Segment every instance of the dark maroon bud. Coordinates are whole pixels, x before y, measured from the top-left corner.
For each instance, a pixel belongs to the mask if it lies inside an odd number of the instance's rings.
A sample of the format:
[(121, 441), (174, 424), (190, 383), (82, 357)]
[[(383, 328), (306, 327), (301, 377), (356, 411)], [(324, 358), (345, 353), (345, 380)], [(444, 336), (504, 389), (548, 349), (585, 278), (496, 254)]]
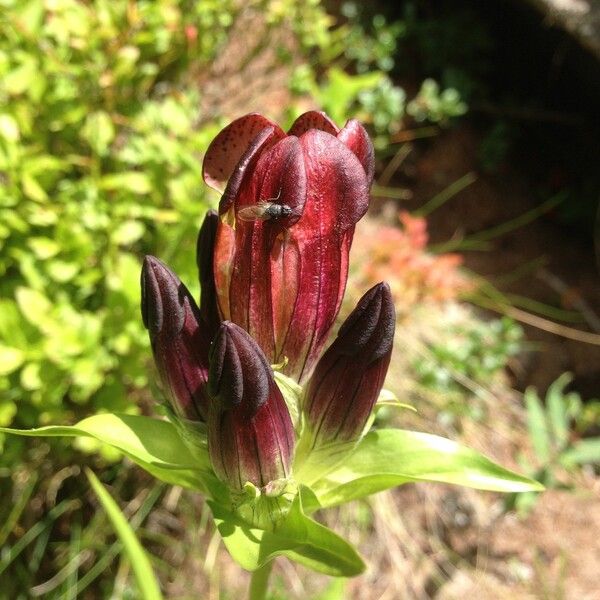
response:
[(214, 250), (216, 235), (219, 219), (217, 212), (213, 210), (207, 212), (199, 232), (197, 243), (197, 252), (196, 254), (201, 292), (200, 305), (200, 313), (208, 329), (211, 339), (215, 334), (221, 320), (219, 315), (216, 290), (214, 277), (213, 262)]
[(226, 321), (221, 324), (211, 348), (208, 391), (211, 397), (208, 424), (208, 439), (211, 462), (218, 477), (233, 489), (242, 491), (247, 481), (261, 488), (273, 481), (286, 478), (290, 473), (294, 441), (293, 424), (283, 397), (274, 380), (272, 369), (258, 345), (245, 331), (235, 324)]
[(177, 415), (191, 420), (206, 420), (207, 412), (207, 397), (205, 389), (208, 377), (208, 354), (210, 342), (206, 328), (202, 323), (197, 305), (185, 286), (161, 261), (151, 256), (145, 256), (141, 278), (142, 299), (141, 304), (143, 322), (148, 330), (162, 388)]
[(361, 299), (340, 329), (337, 337), (317, 364), (307, 388), (304, 407), (307, 423), (312, 432), (315, 446), (335, 441), (351, 441), (360, 437), (383, 385), (391, 357), (395, 327), (395, 311), (389, 287), (386, 283), (380, 283), (369, 290)]

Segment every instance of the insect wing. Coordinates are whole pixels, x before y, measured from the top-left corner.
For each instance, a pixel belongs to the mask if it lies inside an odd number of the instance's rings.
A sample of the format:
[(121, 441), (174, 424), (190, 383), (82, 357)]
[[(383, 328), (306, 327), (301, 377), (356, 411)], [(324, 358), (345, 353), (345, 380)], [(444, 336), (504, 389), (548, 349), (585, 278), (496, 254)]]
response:
[(244, 221), (267, 220), (271, 218), (271, 215), (268, 209), (269, 205), (266, 203), (262, 203), (260, 204), (252, 205), (243, 207), (238, 210), (237, 213), (238, 218)]

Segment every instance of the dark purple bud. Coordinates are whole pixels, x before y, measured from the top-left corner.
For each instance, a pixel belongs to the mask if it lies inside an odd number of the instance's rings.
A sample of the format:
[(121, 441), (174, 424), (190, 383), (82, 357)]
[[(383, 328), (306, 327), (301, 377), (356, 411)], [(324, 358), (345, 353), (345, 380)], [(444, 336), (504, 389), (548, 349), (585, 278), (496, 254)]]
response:
[(197, 241), (197, 251), (196, 256), (199, 273), (199, 278), (201, 291), (200, 306), (200, 313), (202, 318), (208, 329), (211, 340), (214, 335), (221, 320), (219, 314), (217, 300), (213, 266), (213, 258), (216, 235), (219, 219), (217, 212), (213, 210), (209, 210), (206, 214), (205, 218), (200, 229)]
[(206, 420), (207, 415), (208, 399), (205, 390), (208, 377), (208, 355), (210, 340), (207, 330), (202, 323), (197, 305), (189, 292), (176, 275), (171, 272), (161, 261), (151, 256), (145, 256), (141, 278), (142, 299), (141, 306), (143, 322), (149, 332), (152, 348), (162, 387), (173, 409), (178, 416), (193, 420)]
[(304, 410), (308, 426), (312, 432), (315, 446), (335, 441), (350, 441), (358, 438), (362, 433), (383, 385), (391, 357), (395, 327), (395, 311), (389, 287), (386, 283), (380, 283), (369, 290), (361, 299), (340, 329), (337, 337), (317, 364), (308, 386), (305, 398)]
[(218, 477), (233, 489), (241, 491), (247, 481), (258, 487), (264, 487), (270, 482), (287, 477), (290, 473), (294, 441), (293, 424), (283, 397), (274, 380), (272, 369), (258, 345), (243, 329), (227, 320), (221, 324), (211, 348), (208, 391), (211, 397), (208, 422), (208, 440), (211, 462)]

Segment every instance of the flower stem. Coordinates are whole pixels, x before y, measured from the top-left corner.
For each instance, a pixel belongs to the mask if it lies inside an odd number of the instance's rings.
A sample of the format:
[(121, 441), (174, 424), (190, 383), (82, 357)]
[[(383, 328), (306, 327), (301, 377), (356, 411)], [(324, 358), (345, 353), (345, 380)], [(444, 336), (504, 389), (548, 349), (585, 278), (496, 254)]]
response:
[(252, 573), (249, 590), (249, 600), (263, 600), (267, 599), (268, 583), (269, 578), (274, 562), (275, 561), (271, 560)]

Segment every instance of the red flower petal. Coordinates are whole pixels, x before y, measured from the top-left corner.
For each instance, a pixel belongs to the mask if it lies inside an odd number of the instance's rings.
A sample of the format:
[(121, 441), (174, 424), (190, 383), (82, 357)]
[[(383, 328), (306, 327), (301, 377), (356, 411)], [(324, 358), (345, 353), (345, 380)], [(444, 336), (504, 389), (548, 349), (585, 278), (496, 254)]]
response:
[(321, 130), (335, 136), (339, 133), (339, 129), (337, 126), (324, 112), (318, 111), (308, 111), (297, 118), (288, 131), (288, 135), (300, 137), (303, 134), (311, 129), (316, 129)]
[(373, 181), (375, 164), (374, 157), (374, 149), (371, 141), (365, 129), (357, 120), (351, 119), (346, 124), (344, 128), (337, 134), (337, 138), (353, 151), (363, 166), (366, 174), (369, 186)]
[(261, 130), (270, 127), (279, 132), (282, 138), (285, 134), (278, 125), (260, 114), (252, 113), (235, 120), (223, 129), (214, 139), (209, 146), (205, 155), (203, 163), (203, 177), (206, 184), (222, 193), (226, 183), (240, 159), (244, 154), (251, 142)]
[(279, 128), (267, 127), (258, 133), (252, 140), (233, 171), (231, 175), (219, 204), (219, 209), (220, 215), (228, 211), (238, 194), (240, 187), (246, 178), (251, 176), (257, 161), (263, 153), (281, 139), (284, 134)]

